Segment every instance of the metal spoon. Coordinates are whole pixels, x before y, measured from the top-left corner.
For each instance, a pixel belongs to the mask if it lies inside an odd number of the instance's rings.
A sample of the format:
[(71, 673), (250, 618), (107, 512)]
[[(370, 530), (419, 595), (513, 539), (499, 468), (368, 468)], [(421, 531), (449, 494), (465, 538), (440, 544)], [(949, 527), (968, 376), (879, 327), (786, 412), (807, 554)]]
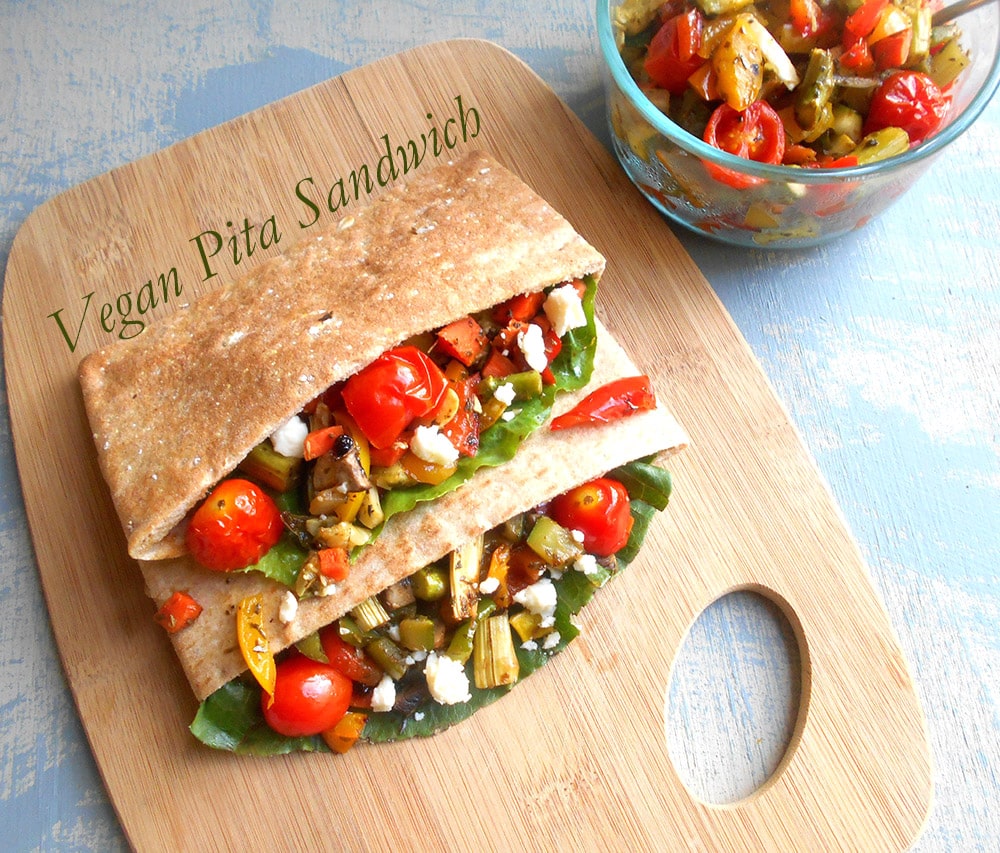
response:
[(959, 16), (982, 6), (992, 0), (959, 0), (959, 2), (954, 3), (943, 8), (936, 12), (932, 17), (932, 26), (938, 26), (948, 22)]

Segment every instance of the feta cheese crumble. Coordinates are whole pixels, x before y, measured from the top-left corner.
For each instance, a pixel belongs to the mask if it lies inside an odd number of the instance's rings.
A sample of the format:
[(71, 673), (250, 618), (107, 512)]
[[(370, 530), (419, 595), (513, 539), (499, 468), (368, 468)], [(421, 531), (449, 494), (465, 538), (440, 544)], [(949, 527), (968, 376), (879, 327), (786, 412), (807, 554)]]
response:
[(576, 288), (571, 284), (566, 284), (553, 289), (548, 295), (543, 305), (544, 312), (552, 324), (554, 330), (560, 338), (569, 330), (585, 326), (587, 321), (582, 302)]
[(417, 426), (410, 447), (413, 453), (420, 459), (433, 465), (446, 466), (454, 465), (457, 461), (459, 454), (457, 449), (447, 437), (441, 433), (436, 425), (429, 426)]
[(481, 581), (478, 586), (479, 592), (486, 595), (490, 595), (495, 592), (496, 592), (500, 585), (499, 577), (494, 576), (492, 577), (488, 577)]
[(509, 381), (498, 386), (494, 393), (494, 398), (508, 406), (514, 402), (516, 395), (515, 389)]
[(371, 698), (371, 708), (373, 712), (385, 712), (390, 711), (395, 703), (396, 697), (396, 688), (395, 683), (389, 675), (384, 674), (379, 682), (372, 691)]
[(432, 698), (440, 704), (447, 705), (464, 703), (471, 699), (470, 686), (469, 681), (462, 664), (450, 657), (432, 652), (427, 657), (424, 672), (428, 687)]
[(298, 599), (291, 590), (286, 590), (279, 606), (279, 618), (282, 623), (287, 625), (294, 621), (297, 613), (298, 605)]
[(595, 555), (590, 554), (582, 554), (574, 563), (574, 568), (585, 575), (590, 576), (596, 573), (599, 569)]
[(308, 426), (299, 416), (293, 416), (275, 430), (270, 439), (275, 451), (284, 456), (291, 458), (302, 458), (304, 454), (304, 444), (308, 431)]
[(540, 372), (544, 371), (548, 365), (542, 329), (536, 324), (532, 323), (518, 333), (517, 338), (518, 345), (529, 367), (533, 370)]
[(515, 594), (514, 601), (522, 606), (531, 613), (542, 617), (541, 626), (545, 628), (554, 624), (554, 615), (557, 602), (557, 595), (555, 587), (550, 578), (544, 577)]

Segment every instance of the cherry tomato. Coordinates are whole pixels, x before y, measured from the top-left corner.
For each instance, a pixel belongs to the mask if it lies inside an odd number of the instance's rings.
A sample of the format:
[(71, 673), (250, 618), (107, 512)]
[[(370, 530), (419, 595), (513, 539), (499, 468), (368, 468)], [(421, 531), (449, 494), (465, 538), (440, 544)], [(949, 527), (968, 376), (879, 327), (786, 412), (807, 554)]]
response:
[(580, 531), (583, 536), (583, 545), (586, 551), (597, 556), (609, 556), (622, 549), (628, 540), (633, 524), (628, 493), (623, 484), (609, 478), (598, 478), (558, 496), (551, 502), (550, 512), (554, 520), (567, 529)]
[(704, 64), (706, 60), (697, 54), (700, 46), (704, 20), (699, 10), (693, 9), (685, 14), (677, 15), (665, 21), (651, 40), (643, 68), (655, 85), (674, 94), (682, 94), (687, 86), (688, 77)]
[(629, 416), (637, 412), (655, 408), (656, 402), (649, 377), (644, 375), (623, 378), (611, 382), (595, 390), (569, 411), (562, 415), (553, 419), (550, 429), (558, 430), (574, 426), (595, 423), (605, 423)]
[(272, 499), (259, 487), (244, 479), (234, 478), (222, 481), (196, 510), (190, 521), (186, 535), (186, 544), (191, 554), (202, 566), (217, 571), (230, 571), (244, 568), (257, 562), (281, 538), (284, 528), (280, 512)]
[(916, 144), (933, 134), (940, 126), (948, 110), (950, 98), (924, 73), (912, 71), (897, 71), (885, 79), (874, 92), (869, 112), (863, 130), (867, 134), (889, 127), (899, 127), (908, 134), (911, 144)]
[[(786, 139), (784, 127), (779, 116), (769, 104), (763, 101), (756, 101), (741, 113), (723, 102), (712, 114), (704, 132), (704, 141), (719, 149), (740, 157), (763, 163), (780, 164), (784, 155)], [(705, 161), (705, 167), (714, 178), (736, 188), (746, 188), (763, 182), (761, 178), (741, 174), (733, 170)]]
[(290, 737), (308, 736), (318, 734), (334, 727), (345, 715), (349, 707), (353, 690), (351, 680), (330, 665), (296, 654), (278, 663), (272, 703), (266, 693), (262, 694), (261, 706), (268, 726), (280, 734)]
[(415, 418), (426, 415), (437, 407), (448, 386), (447, 380), (441, 370), (425, 353), (413, 346), (402, 346), (388, 351), (350, 378), (343, 386), (342, 396), (345, 406), (371, 444), (380, 449), (388, 448)]

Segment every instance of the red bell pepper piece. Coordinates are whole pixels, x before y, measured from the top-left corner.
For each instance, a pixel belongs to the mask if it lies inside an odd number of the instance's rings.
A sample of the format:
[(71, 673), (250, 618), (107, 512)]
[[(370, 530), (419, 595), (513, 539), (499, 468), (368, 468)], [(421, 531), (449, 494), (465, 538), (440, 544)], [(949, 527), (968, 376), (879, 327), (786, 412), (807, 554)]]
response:
[(203, 608), (187, 591), (176, 591), (163, 605), (154, 616), (155, 620), (170, 634), (176, 633), (187, 627), (195, 621), (202, 612)]
[(655, 409), (656, 401), (649, 377), (645, 375), (628, 377), (613, 381), (595, 390), (569, 411), (553, 420), (550, 429), (557, 430), (587, 424), (608, 423), (634, 414), (640, 411)]
[(473, 317), (467, 316), (448, 325), (437, 332), (437, 348), (442, 352), (457, 360), (467, 367), (472, 365), (485, 351), (489, 344), (488, 338), (481, 326)]

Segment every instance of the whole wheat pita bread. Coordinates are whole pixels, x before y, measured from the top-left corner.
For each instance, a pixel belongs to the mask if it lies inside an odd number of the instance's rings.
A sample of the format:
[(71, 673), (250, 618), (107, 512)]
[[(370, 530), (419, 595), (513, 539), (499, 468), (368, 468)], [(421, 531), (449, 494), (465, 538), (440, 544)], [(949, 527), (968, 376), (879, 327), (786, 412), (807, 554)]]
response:
[[(205, 609), (194, 623), (170, 638), (195, 695), (201, 700), (246, 669), (237, 644), (234, 612), (242, 597), (260, 592), (265, 594), (266, 629), (271, 648), (275, 653), (341, 616), (357, 604), (500, 523), (567, 490), (630, 461), (653, 454), (668, 455), (686, 446), (687, 436), (665, 407), (661, 406), (609, 424), (581, 427), (555, 432), (544, 427), (528, 437), (513, 460), (498, 467), (479, 471), (473, 480), (453, 492), (389, 520), (379, 538), (360, 555), (347, 578), (331, 596), (301, 600), (295, 620), (286, 626), (277, 614), (285, 588), (255, 572), (220, 574), (206, 571), (188, 557), (156, 562), (140, 562), (148, 593), (159, 608), (176, 590), (187, 590)], [(601, 325), (592, 383), (580, 391), (562, 396), (556, 405), (556, 413), (567, 410), (591, 390), (616, 378), (639, 373), (626, 354)]]
[(146, 560), (169, 558), (185, 552), (177, 528), (191, 508), (254, 447), (323, 390), (354, 373), (400, 341), (521, 294), (603, 271), (605, 259), (535, 192), (484, 152), (473, 152), (460, 161), (436, 168), (385, 194), (355, 214), (252, 270), (249, 274), (181, 308), (136, 337), (93, 353), (81, 362), (79, 377), (101, 467), (134, 558)]

